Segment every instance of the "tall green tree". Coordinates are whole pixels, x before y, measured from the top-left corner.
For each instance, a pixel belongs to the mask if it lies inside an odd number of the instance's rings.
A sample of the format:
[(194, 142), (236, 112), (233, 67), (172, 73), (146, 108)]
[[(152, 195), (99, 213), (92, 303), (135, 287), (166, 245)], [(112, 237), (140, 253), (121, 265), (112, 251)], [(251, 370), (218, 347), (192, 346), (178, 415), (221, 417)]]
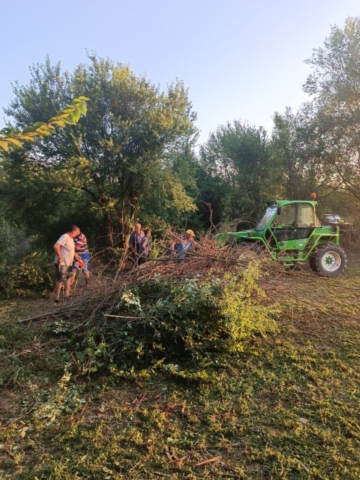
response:
[[(218, 128), (210, 137), (207, 143), (200, 148), (200, 162), (202, 169), (202, 191), (206, 193), (206, 203), (210, 204), (216, 213), (220, 212), (221, 220), (225, 220), (241, 218), (256, 218), (263, 209), (264, 201), (267, 196), (267, 181), (269, 169), (268, 141), (266, 133), (262, 128), (258, 128), (244, 124), (238, 121), (234, 121)], [(208, 178), (207, 182), (204, 173)]]
[[(80, 97), (75, 99), (53, 117), (45, 122), (37, 122), (33, 125), (19, 130), (10, 125), (0, 131), (0, 152), (12, 152), (11, 156), (3, 155), (0, 162), (0, 196), (1, 214), (5, 219), (8, 212), (8, 218), (13, 221), (18, 220), (20, 224), (26, 224), (23, 219), (31, 219), (40, 231), (44, 231), (45, 226), (49, 226), (49, 220), (44, 222), (44, 217), (40, 215), (39, 221), (34, 222), (34, 211), (38, 211), (38, 205), (42, 205), (41, 213), (44, 214), (47, 208), (48, 216), (53, 216), (54, 211), (55, 195), (47, 189), (43, 190), (38, 186), (42, 183), (39, 177), (43, 172), (33, 164), (27, 164), (24, 160), (26, 156), (25, 150), (21, 150), (28, 144), (32, 143), (38, 138), (44, 138), (56, 134), (58, 129), (71, 125), (75, 125), (80, 119), (82, 115), (86, 115), (87, 109), (86, 103), (89, 99), (85, 97)], [(41, 180), (46, 181), (42, 175)], [(64, 207), (64, 201), (60, 204)]]
[(184, 85), (179, 80), (168, 86), (166, 92), (161, 91), (144, 76), (136, 76), (128, 66), (90, 55), (88, 64), (78, 66), (73, 73), (62, 72), (59, 63), (53, 66), (48, 59), (44, 65), (37, 65), (31, 68), (32, 77), (29, 86), (15, 85), (15, 98), (5, 112), (14, 119), (18, 127), (31, 124), (42, 116), (47, 117), (61, 108), (71, 97), (83, 95), (91, 99), (86, 116), (74, 128), (61, 130), (47, 139), (37, 140), (33, 146), (28, 147), (22, 161), (18, 158), (21, 170), (26, 170), (26, 176), (32, 168), (43, 188), (49, 188), (59, 195), (71, 191), (83, 192), (87, 197), (92, 211), (101, 213), (105, 226), (108, 243), (111, 247), (114, 242), (114, 232), (120, 232), (124, 238), (141, 210), (141, 205), (160, 193), (164, 204), (178, 212), (195, 209), (194, 201), (188, 196), (179, 176), (173, 166), (174, 152), (179, 152), (178, 145), (190, 143), (196, 131), (193, 123), (195, 116)]
[(314, 50), (312, 57), (306, 61), (313, 67), (313, 72), (308, 78), (303, 89), (310, 95), (314, 114), (312, 141), (318, 151), (318, 161), (321, 166), (321, 180), (334, 189), (343, 189), (354, 197), (360, 200), (360, 33), (360, 18), (350, 18), (346, 20), (344, 29), (333, 25), (330, 35), (325, 41), (323, 47)]
[(319, 185), (320, 172), (316, 153), (313, 148), (312, 135), (312, 118), (309, 114), (307, 106), (303, 106), (298, 113), (294, 113), (288, 107), (283, 115), (276, 112), (274, 116), (274, 126), (270, 145), (271, 169), (270, 176), (273, 190), (277, 198), (292, 199), (304, 199), (309, 198), (312, 191), (316, 190)]

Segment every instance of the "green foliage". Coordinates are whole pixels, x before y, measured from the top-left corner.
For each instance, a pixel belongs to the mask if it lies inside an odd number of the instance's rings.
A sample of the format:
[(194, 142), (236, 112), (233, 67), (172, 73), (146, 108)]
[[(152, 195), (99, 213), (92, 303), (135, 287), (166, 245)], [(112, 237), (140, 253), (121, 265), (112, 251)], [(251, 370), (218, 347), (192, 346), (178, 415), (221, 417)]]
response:
[(36, 122), (33, 126), (24, 128), (22, 131), (16, 131), (13, 127), (4, 129), (0, 131), (0, 150), (9, 151), (9, 146), (22, 149), (24, 142), (34, 142), (36, 138), (43, 138), (56, 133), (55, 126), (63, 128), (67, 125), (75, 125), (80, 119), (80, 115), (86, 115), (87, 109), (86, 103), (89, 99), (81, 96), (75, 99), (55, 116), (46, 123), (42, 122)]
[(261, 262), (253, 262), (241, 277), (227, 274), (222, 281), (223, 287), (223, 296), (220, 303), (225, 320), (226, 330), (229, 338), (228, 343), (229, 351), (236, 352), (242, 350), (242, 341), (253, 334), (265, 334), (269, 332), (277, 332), (277, 326), (273, 319), (279, 312), (276, 305), (267, 306), (260, 302), (266, 298), (265, 292), (259, 287), (258, 282), (260, 274)]
[(52, 66), (49, 59), (45, 65), (33, 66), (30, 86), (14, 87), (16, 98), (5, 111), (13, 117), (19, 126), (34, 121), (62, 105), (73, 95), (86, 95), (92, 100), (86, 115), (73, 128), (57, 130), (56, 134), (36, 141), (34, 146), (28, 145), (23, 155), (15, 154), (8, 155), (4, 165), (10, 186), (16, 182), (17, 197), (7, 188), (7, 204), (9, 209), (13, 204), (12, 199), (23, 197), (25, 191), (34, 190), (34, 194), (31, 198), (32, 210), (37, 208), (44, 213), (45, 222), (52, 223), (65, 196), (65, 201), (76, 205), (75, 193), (81, 192), (86, 199), (88, 215), (101, 220), (108, 246), (114, 246), (114, 234), (120, 231), (123, 239), (129, 232), (137, 216), (147, 211), (150, 204), (153, 215), (167, 217), (167, 210), (171, 211), (173, 216), (196, 208), (175, 165), (180, 162), (184, 151), (193, 149), (192, 138), (196, 131), (193, 122), (195, 118), (184, 85), (179, 81), (169, 85), (166, 92), (162, 92), (145, 77), (135, 75), (128, 66), (90, 55), (88, 65), (79, 65), (72, 74), (62, 73), (59, 65)]
[[(84, 406), (85, 401), (81, 396), (83, 389), (81, 385), (77, 386), (71, 383), (71, 378), (70, 365), (65, 364), (64, 373), (57, 385), (52, 391), (47, 392), (47, 397), (45, 401), (43, 400), (37, 408), (34, 416), (35, 424), (35, 428), (38, 427), (40, 429), (51, 426), (53, 424), (65, 413), (74, 413)], [(21, 436), (25, 436), (27, 431), (23, 429), (20, 434)]]
[(321, 179), (326, 185), (334, 190), (345, 190), (347, 194), (358, 200), (360, 199), (360, 179), (358, 166), (360, 142), (359, 138), (360, 92), (358, 80), (360, 68), (360, 17), (353, 18), (349, 17), (346, 21), (343, 29), (333, 25), (330, 35), (325, 41), (323, 47), (314, 49), (312, 57), (306, 61), (312, 66), (313, 72), (307, 79), (304, 89), (311, 97), (311, 104), (309, 108), (312, 114), (311, 134), (308, 139), (308, 143), (313, 145), (313, 149), (317, 151), (316, 159)]
[(271, 177), (273, 185), (274, 198), (293, 199), (307, 199), (314, 190), (318, 191), (319, 185), (319, 170), (318, 166), (314, 160), (317, 152), (313, 151), (307, 124), (310, 118), (307, 118), (305, 108), (295, 115), (288, 107), (283, 116), (276, 112), (274, 116), (274, 127), (270, 147), (269, 147), (272, 166), (271, 173)]
[[(267, 181), (269, 168), (268, 142), (266, 132), (261, 128), (257, 128), (235, 121), (233, 123), (218, 127), (217, 131), (211, 135), (207, 143), (201, 147), (200, 156), (203, 177), (201, 189), (206, 192), (205, 200), (212, 204), (214, 200), (216, 210), (218, 210), (217, 203), (220, 202), (221, 220), (232, 219), (250, 215), (256, 218), (263, 209), (263, 205), (268, 193), (268, 185)], [(210, 192), (212, 199), (208, 197)]]
[(2, 215), (0, 218), (0, 265), (7, 261), (10, 261), (15, 259), (19, 253), (19, 243), (24, 242), (24, 247), (26, 250), (26, 236), (25, 231), (12, 224), (5, 219)]
[(46, 266), (49, 261), (49, 257), (47, 253), (42, 251), (34, 251), (34, 245), (35, 238), (27, 236), (25, 230), (20, 229), (16, 225), (9, 222), (2, 216), (0, 219), (0, 296), (4, 297), (25, 296), (45, 291), (53, 286), (53, 281), (47, 270)]
[(260, 264), (254, 263), (241, 275), (228, 274), (221, 278), (210, 276), (205, 280), (200, 277), (187, 278), (177, 282), (167, 280), (156, 277), (124, 291), (114, 306), (104, 315), (109, 316), (109, 321), (100, 328), (93, 327), (85, 338), (81, 351), (86, 353), (83, 364), (90, 365), (94, 371), (94, 358), (98, 355), (99, 367), (106, 366), (106, 362), (143, 368), (158, 362), (168, 362), (199, 361), (208, 351), (229, 352), (240, 352), (243, 348), (243, 341), (253, 334), (264, 334), (277, 331), (275, 319), (277, 312), (276, 306), (268, 307), (264, 304), (265, 294), (258, 285), (260, 274)]
[(54, 285), (52, 276), (48, 273), (47, 264), (49, 261), (49, 256), (47, 252), (33, 252), (30, 254), (19, 258), (15, 261), (9, 262), (3, 262), (0, 266), (0, 296), (8, 297), (25, 296), (32, 296), (41, 293), (45, 293), (52, 289)]

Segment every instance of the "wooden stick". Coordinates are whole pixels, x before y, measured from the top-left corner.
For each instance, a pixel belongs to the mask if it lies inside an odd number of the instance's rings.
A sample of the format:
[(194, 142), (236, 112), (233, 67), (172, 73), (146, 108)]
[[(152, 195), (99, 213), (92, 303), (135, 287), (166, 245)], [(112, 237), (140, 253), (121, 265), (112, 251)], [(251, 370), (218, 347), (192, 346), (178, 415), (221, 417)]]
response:
[(54, 311), (47, 312), (42, 314), (27, 318), (18, 320), (18, 323), (24, 323), (29, 322), (33, 320), (37, 320), (41, 318), (43, 318), (47, 316), (52, 316), (56, 311), (52, 310)]
[(217, 456), (212, 458), (196, 464), (194, 467), (197, 467), (202, 466), (207, 464), (216, 462), (220, 460), (222, 458), (219, 456)]
[(132, 316), (123, 316), (108, 314), (104, 314), (103, 312), (103, 316), (108, 317), (116, 318), (131, 319), (143, 319), (146, 317), (140, 317), (136, 316), (138, 317)]

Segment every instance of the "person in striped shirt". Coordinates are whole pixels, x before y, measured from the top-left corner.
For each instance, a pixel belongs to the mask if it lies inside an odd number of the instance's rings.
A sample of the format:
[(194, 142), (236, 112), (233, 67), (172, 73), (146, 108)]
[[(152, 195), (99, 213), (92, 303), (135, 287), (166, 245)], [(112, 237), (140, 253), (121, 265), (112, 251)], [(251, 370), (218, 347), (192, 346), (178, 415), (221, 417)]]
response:
[(86, 286), (90, 285), (90, 273), (88, 268), (88, 264), (90, 259), (90, 254), (87, 242), (87, 238), (83, 233), (79, 233), (74, 239), (75, 245), (75, 252), (81, 259), (83, 265), (79, 264), (79, 262), (74, 261), (72, 268), (76, 271), (78, 269), (82, 270), (85, 276)]

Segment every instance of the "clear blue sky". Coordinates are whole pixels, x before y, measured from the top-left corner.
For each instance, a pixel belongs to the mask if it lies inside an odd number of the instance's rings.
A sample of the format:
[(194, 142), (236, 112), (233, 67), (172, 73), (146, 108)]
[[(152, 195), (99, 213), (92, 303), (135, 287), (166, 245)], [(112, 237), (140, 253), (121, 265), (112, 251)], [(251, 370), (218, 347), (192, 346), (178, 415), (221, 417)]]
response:
[[(257, 126), (263, 125), (270, 133), (272, 126), (272, 117), (275, 111), (284, 112), (286, 105), (296, 110), (307, 97), (301, 89), (311, 68), (303, 62), (311, 56), (312, 50), (321, 46), (330, 32), (331, 24), (343, 27), (346, 18), (360, 16), (360, 0), (354, 0), (108, 0), (65, 0), (52, 2), (41, 0), (33, 2), (19, 0), (15, 2), (2, 2), (0, 40), (1, 47), (0, 78), (0, 107), (5, 107), (13, 97), (11, 83), (17, 80), (26, 85), (30, 79), (29, 66), (35, 63), (44, 63), (47, 54), (53, 62), (61, 61), (63, 69), (72, 71), (78, 63), (87, 61), (86, 50), (95, 52), (100, 56), (127, 64), (138, 75), (146, 74), (147, 78), (164, 89), (176, 78), (181, 79), (189, 90), (189, 96), (198, 115), (197, 126), (201, 131), (200, 142), (205, 142), (210, 132), (228, 121), (241, 120)], [(1, 108), (0, 129), (4, 126), (4, 115)]]

